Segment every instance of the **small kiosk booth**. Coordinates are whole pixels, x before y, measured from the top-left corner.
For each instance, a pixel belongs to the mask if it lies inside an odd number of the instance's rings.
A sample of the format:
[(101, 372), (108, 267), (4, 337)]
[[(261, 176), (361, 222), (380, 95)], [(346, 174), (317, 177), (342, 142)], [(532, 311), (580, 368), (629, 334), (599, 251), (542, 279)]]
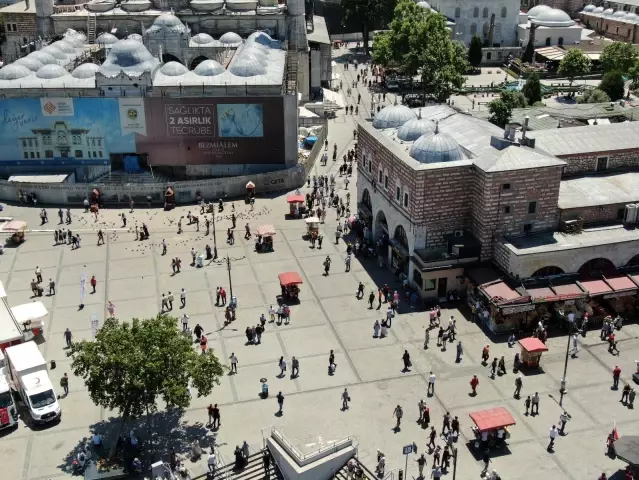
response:
[(167, 187), (167, 188), (164, 195), (164, 208), (166, 211), (171, 210), (176, 206), (175, 194), (174, 190), (170, 187)]
[(300, 218), (306, 210), (305, 203), (305, 196), (301, 194), (292, 194), (287, 196), (287, 202), (289, 205), (289, 215), (295, 218)]
[(530, 337), (519, 340), (519, 342), (521, 349), (521, 361), (524, 366), (531, 368), (536, 368), (539, 366), (542, 353), (548, 350), (547, 346), (536, 337)]

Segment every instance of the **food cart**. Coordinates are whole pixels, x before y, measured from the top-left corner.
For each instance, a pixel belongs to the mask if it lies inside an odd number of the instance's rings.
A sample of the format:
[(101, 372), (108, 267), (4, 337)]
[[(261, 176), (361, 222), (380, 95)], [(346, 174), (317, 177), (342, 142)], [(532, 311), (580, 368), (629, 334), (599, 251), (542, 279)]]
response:
[(549, 350), (548, 349), (545, 344), (536, 337), (531, 337), (518, 340), (521, 347), (521, 361), (524, 366), (529, 367), (538, 367), (539, 365), (542, 353)]
[(256, 230), (256, 239), (255, 248), (257, 252), (262, 252), (264, 253), (273, 251), (273, 237), (276, 233), (273, 225), (260, 225)]
[(175, 208), (176, 204), (175, 198), (175, 194), (174, 190), (170, 187), (169, 186), (165, 192), (164, 199), (164, 209), (166, 210), (170, 210), (174, 208)]
[(511, 436), (508, 427), (516, 424), (515, 420), (509, 412), (503, 407), (498, 407), (490, 409), (474, 412), (469, 415), (471, 419), (475, 424), (475, 427), (471, 427), (475, 437), (474, 446), (476, 449), (489, 447), (500, 447)]
[(292, 194), (287, 196), (287, 202), (289, 205), (289, 213), (291, 216), (299, 218), (303, 214), (306, 209), (305, 204), (305, 196), (301, 194)]
[(2, 230), (4, 232), (10, 233), (11, 235), (8, 239), (15, 244), (19, 244), (25, 241), (25, 236), (27, 228), (27, 222), (17, 220), (13, 220), (8, 222), (3, 225)]
[(307, 233), (306, 235), (309, 239), (314, 236), (317, 237), (318, 233), (319, 235), (319, 230), (320, 220), (319, 218), (314, 216), (315, 217), (310, 217), (306, 219)]
[(251, 181), (249, 181), (246, 185), (246, 192), (245, 203), (247, 204), (251, 203), (251, 199), (254, 198), (255, 194), (255, 184)]
[(277, 296), (278, 304), (282, 304), (284, 299), (293, 300), (298, 300), (299, 296), (299, 289), (298, 285), (302, 284), (303, 282), (299, 274), (295, 272), (285, 272), (278, 275), (281, 287), (281, 296)]

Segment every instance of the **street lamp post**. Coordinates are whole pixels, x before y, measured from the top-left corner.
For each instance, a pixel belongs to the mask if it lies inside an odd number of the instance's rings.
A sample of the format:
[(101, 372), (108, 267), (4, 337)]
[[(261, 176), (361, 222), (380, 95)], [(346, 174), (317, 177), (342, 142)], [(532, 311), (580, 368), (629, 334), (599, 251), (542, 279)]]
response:
[(215, 207), (213, 207), (212, 222), (213, 233), (214, 245), (214, 251), (213, 260), (216, 260), (218, 256), (217, 253), (216, 232), (215, 216), (216, 217), (215, 211)]
[[(567, 370), (570, 347), (570, 344), (572, 332), (573, 327), (575, 322), (568, 320), (568, 332), (567, 345), (565, 355), (565, 359), (563, 375), (561, 380), (560, 389), (560, 396), (559, 405), (563, 408), (563, 398), (566, 392), (566, 382)], [(574, 333), (576, 334), (581, 331), (577, 328)]]
[(232, 281), (231, 276), (231, 262), (229, 256), (227, 255), (226, 259), (228, 275), (229, 283), (230, 299), (232, 303), (233, 297)]

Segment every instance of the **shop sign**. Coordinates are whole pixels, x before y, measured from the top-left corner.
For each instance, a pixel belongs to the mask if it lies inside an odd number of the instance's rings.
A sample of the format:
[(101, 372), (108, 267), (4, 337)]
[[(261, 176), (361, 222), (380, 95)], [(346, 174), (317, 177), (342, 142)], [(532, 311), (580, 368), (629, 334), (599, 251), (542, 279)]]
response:
[(604, 299), (608, 299), (617, 298), (621, 297), (632, 296), (636, 294), (636, 290), (631, 290), (633, 291), (628, 291), (615, 293), (609, 294), (603, 296)]
[(521, 305), (523, 306), (512, 307), (502, 308), (501, 310), (504, 315), (519, 313), (535, 310), (535, 305)]

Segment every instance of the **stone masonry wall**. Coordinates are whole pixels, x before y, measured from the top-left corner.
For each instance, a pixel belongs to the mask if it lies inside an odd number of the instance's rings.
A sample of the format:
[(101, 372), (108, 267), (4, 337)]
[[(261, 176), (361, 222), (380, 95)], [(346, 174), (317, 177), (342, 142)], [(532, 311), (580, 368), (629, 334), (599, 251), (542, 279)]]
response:
[(11, 32), (12, 35), (25, 36), (29, 38), (30, 35), (37, 35), (36, 20), (36, 13), (4, 13), (4, 24), (15, 23), (17, 26), (17, 32)]
[(572, 220), (582, 217), (585, 225), (608, 222), (622, 221), (623, 217), (619, 218), (619, 211), (624, 210), (626, 203), (620, 203), (616, 204), (578, 208), (560, 210), (560, 221)]
[(557, 157), (569, 162), (565, 169), (565, 174), (574, 174), (584, 172), (592, 172), (596, 170), (597, 159), (601, 157), (608, 157), (608, 170), (627, 168), (639, 168), (639, 149), (631, 149), (627, 150), (594, 152), (577, 155), (561, 155)]

